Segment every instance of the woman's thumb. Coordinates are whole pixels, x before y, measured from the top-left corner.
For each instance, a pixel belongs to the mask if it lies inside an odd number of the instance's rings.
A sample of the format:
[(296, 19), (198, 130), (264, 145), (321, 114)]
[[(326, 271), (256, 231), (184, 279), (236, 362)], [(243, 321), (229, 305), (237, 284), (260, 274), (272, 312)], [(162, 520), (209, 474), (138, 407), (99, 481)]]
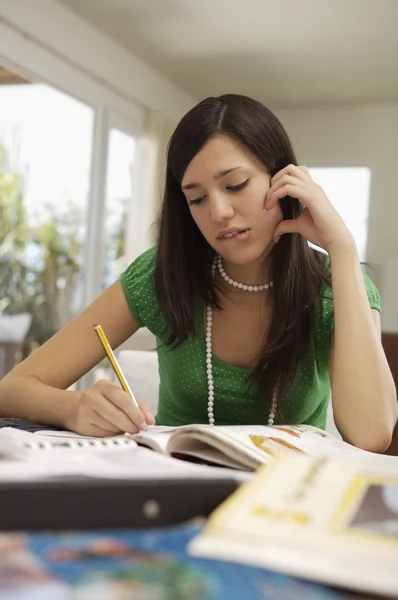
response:
[(274, 231), (274, 242), (277, 243), (282, 235), (289, 233), (298, 233), (297, 221), (295, 218), (290, 220), (284, 220), (279, 223), (276, 227)]

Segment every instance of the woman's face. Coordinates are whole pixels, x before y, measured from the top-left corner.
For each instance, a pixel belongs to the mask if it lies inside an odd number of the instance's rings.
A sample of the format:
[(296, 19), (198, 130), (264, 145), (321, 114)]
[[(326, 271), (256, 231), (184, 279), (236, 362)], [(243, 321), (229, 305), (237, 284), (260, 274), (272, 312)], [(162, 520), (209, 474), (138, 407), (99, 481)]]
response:
[(277, 223), (282, 220), (282, 213), (279, 205), (269, 211), (265, 210), (265, 199), (270, 186), (270, 174), (257, 159), (246, 148), (227, 136), (211, 137), (189, 164), (183, 176), (181, 185), (192, 216), (199, 229), (207, 241), (226, 261), (239, 265), (245, 265), (264, 258), (274, 248), (273, 235)]

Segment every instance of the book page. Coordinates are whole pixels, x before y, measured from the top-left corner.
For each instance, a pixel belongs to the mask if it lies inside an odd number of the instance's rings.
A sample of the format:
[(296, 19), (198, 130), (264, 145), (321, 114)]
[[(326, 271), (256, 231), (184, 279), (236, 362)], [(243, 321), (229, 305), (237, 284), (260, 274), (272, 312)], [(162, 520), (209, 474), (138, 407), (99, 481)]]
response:
[(94, 478), (121, 479), (203, 479), (247, 481), (250, 474), (228, 469), (193, 464), (154, 452), (148, 449), (139, 447), (133, 441), (131, 446), (112, 448), (69, 451), (62, 449), (56, 448), (28, 452), (21, 458), (5, 458), (0, 461), (0, 481), (23, 481), (36, 480), (64, 476), (82, 476)]
[[(378, 454), (359, 449), (339, 439), (320, 429), (306, 425), (263, 426), (259, 425), (243, 426), (213, 426), (201, 424), (194, 424), (179, 427), (151, 426), (145, 431), (133, 435), (125, 433), (125, 436), (162, 453), (179, 452), (187, 455), (200, 457), (230, 466), (255, 469), (262, 464), (267, 464), (274, 458), (287, 455), (307, 454), (313, 456), (322, 456), (334, 458), (346, 458), (393, 465), (398, 471), (398, 457)], [(229, 458), (223, 461), (223, 455)], [(45, 435), (51, 435), (50, 431)], [(75, 437), (79, 434), (71, 434)]]
[[(69, 438), (77, 438), (92, 439), (92, 436), (87, 436), (79, 434), (73, 431), (67, 430), (52, 430), (47, 429), (43, 430), (34, 431), (35, 435), (54, 437)], [(181, 427), (165, 426), (160, 426), (154, 425), (148, 427), (146, 434), (168, 433), (180, 428)], [(131, 437), (138, 434), (121, 433), (120, 436), (126, 435)]]
[(164, 454), (168, 454), (167, 444), (173, 432), (180, 428), (174, 427), (162, 426), (152, 425), (154, 426), (149, 426), (147, 431), (141, 431), (136, 434), (125, 433), (126, 437), (135, 441), (139, 444), (146, 446), (156, 451)]
[(193, 464), (162, 455), (138, 446), (135, 441), (124, 436), (117, 436), (113, 438), (78, 438), (42, 436), (12, 428), (2, 428), (0, 432), (0, 480), (21, 480), (38, 479), (63, 475), (82, 475), (90, 477), (132, 479), (198, 478), (213, 479), (234, 479), (245, 482), (248, 478), (247, 474), (226, 469)]
[(126, 433), (125, 436), (136, 441), (140, 444), (144, 445), (157, 451), (165, 454), (169, 453), (168, 443), (171, 438), (179, 432), (184, 431), (189, 431), (193, 428), (206, 428), (206, 425), (194, 425), (172, 426), (166, 426), (152, 425), (154, 426), (149, 426), (147, 431), (141, 431), (136, 434), (132, 434)]
[[(237, 449), (253, 461), (252, 468), (264, 463), (268, 463), (274, 458), (287, 455), (301, 455), (322, 456), (334, 458), (348, 458), (354, 460), (361, 460), (394, 466), (398, 470), (398, 458), (364, 451), (340, 440), (320, 429), (305, 425), (262, 426), (258, 425), (248, 426), (224, 426), (192, 425), (185, 428), (180, 428), (174, 434), (173, 449), (178, 449), (177, 439), (184, 439), (186, 435), (193, 438), (199, 431), (201, 441), (206, 436), (210, 444), (215, 444), (218, 449), (225, 448), (225, 454), (229, 453), (228, 448)], [(213, 440), (218, 440), (217, 445)]]
[(213, 449), (215, 458), (219, 461), (223, 454), (232, 459), (236, 464), (240, 463), (253, 470), (262, 464), (267, 464), (275, 457), (286, 454), (299, 454), (303, 452), (298, 448), (299, 435), (294, 428), (287, 427), (280, 431), (273, 427), (257, 425), (247, 426), (226, 426), (192, 425), (174, 432), (169, 443), (170, 448), (175, 452), (182, 451), (190, 454), (190, 445), (194, 446), (191, 440), (199, 440), (203, 446), (207, 445)]
[(239, 489), (212, 514), (203, 532), (193, 542), (189, 550), (196, 555), (241, 561), (324, 582), (374, 593), (398, 594), (398, 473), (395, 468), (368, 463), (295, 456), (278, 459), (259, 471), (252, 481)]
[[(179, 427), (159, 426), (153, 425), (155, 426), (149, 426), (147, 431), (141, 431), (135, 434), (125, 433), (114, 437), (125, 437), (148, 447), (158, 452), (167, 453), (166, 446), (171, 432), (172, 432)], [(62, 438), (66, 439), (70, 438), (83, 439), (98, 439), (88, 436), (84, 436), (71, 431), (44, 430), (35, 432), (35, 435), (54, 438)]]

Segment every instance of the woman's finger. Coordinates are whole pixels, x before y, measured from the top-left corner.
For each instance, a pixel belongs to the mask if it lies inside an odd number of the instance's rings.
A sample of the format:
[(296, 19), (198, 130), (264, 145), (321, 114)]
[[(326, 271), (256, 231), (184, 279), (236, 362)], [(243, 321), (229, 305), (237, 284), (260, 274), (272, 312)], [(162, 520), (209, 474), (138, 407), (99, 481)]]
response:
[(104, 417), (102, 413), (101, 413), (96, 409), (93, 410), (92, 423), (93, 425), (103, 430), (108, 435), (117, 435), (125, 431), (113, 424)]
[(281, 179), (285, 175), (291, 176), (304, 182), (312, 181), (311, 177), (309, 173), (308, 168), (305, 172), (305, 168), (290, 164), (285, 167), (276, 173), (271, 179), (271, 185), (272, 185)]
[(315, 236), (313, 228), (313, 220), (308, 209), (304, 209), (300, 216), (294, 219), (283, 220), (278, 223), (274, 231), (274, 240), (276, 244), (282, 235), (292, 233), (300, 234), (308, 240), (319, 245), (315, 240)]
[(147, 427), (146, 417), (142, 410), (136, 406), (132, 398), (124, 391), (110, 381), (103, 381), (99, 387), (101, 392), (110, 403), (123, 412), (126, 417), (139, 429), (146, 429)]
[[(125, 393), (120, 390), (117, 387), (115, 391), (111, 390), (103, 391), (102, 394), (97, 394), (94, 398), (93, 408), (95, 412), (105, 419), (111, 427), (116, 428), (117, 431), (122, 432), (135, 433), (139, 430), (148, 428), (143, 416), (138, 423), (132, 419), (122, 410), (118, 407), (117, 402), (119, 402), (119, 394), (115, 392)], [(131, 398), (126, 394), (128, 400), (132, 403)], [(137, 413), (141, 414), (141, 412), (137, 408)]]
[[(92, 422), (94, 423), (90, 423), (89, 435), (93, 437), (109, 437), (120, 434), (121, 433), (120, 431), (116, 431), (110, 430), (106, 427), (102, 427), (97, 423)], [(97, 420), (97, 416), (94, 418)], [(99, 418), (101, 416), (99, 415), (98, 415)], [(107, 423), (106, 421), (103, 422)]]
[(298, 217), (297, 219), (293, 219), (285, 220), (281, 221), (276, 227), (274, 233), (274, 239), (276, 243), (282, 235), (289, 233), (301, 233), (300, 228), (301, 224)]
[(155, 419), (152, 413), (151, 408), (147, 402), (140, 399), (137, 399), (138, 403), (140, 407), (146, 418), (148, 425), (152, 425), (155, 423)]
[(311, 202), (309, 194), (305, 187), (303, 187), (291, 184), (285, 184), (273, 192), (269, 199), (267, 202), (267, 211), (275, 207), (279, 201), (281, 199), (287, 196), (298, 199), (303, 205), (308, 206)]
[(266, 199), (265, 208), (269, 210), (275, 207), (279, 200), (282, 196), (277, 197), (275, 194), (278, 190), (287, 185), (296, 186), (303, 189), (303, 193), (305, 193), (305, 183), (289, 175), (285, 175), (277, 181), (269, 188)]
[(305, 174), (307, 179), (311, 181), (313, 181), (313, 179), (309, 170), (306, 165), (301, 165), (297, 167)]

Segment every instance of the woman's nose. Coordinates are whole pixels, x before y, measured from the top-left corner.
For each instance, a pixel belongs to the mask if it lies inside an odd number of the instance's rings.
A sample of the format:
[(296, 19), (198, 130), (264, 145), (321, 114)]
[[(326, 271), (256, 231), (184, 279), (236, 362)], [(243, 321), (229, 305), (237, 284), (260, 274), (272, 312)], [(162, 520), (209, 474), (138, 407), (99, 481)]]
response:
[(210, 201), (211, 219), (215, 222), (221, 222), (229, 220), (233, 217), (235, 213), (234, 208), (229, 198), (223, 194), (214, 194)]

